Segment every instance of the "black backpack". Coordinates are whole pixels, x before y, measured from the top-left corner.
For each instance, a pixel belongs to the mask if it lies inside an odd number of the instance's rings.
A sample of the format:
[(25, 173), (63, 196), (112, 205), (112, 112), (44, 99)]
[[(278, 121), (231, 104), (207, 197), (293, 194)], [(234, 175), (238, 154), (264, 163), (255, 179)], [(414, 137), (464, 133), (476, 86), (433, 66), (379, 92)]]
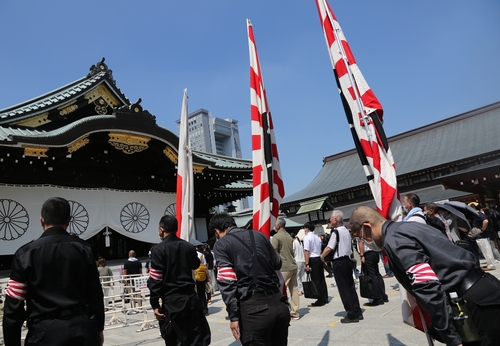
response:
[(415, 214), (411, 216), (416, 216), (420, 217), (424, 219), (427, 225), (431, 226), (439, 230), (446, 236), (446, 228), (443, 222), (438, 218), (436, 216), (432, 216), (427, 214), (422, 215), (420, 214)]

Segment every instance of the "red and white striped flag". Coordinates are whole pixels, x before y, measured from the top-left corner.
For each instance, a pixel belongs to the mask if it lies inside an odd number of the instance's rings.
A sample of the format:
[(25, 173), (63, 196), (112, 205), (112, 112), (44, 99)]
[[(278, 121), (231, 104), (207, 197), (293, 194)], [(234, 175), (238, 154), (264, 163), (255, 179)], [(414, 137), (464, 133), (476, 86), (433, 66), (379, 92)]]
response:
[(277, 147), (274, 134), (274, 127), (266, 96), (258, 55), (251, 22), (247, 18), (247, 23), (250, 63), (250, 85), (251, 107), (252, 149), (253, 173), (253, 228), (261, 232), (269, 237), (272, 226), (273, 227), (278, 216), (281, 201), (284, 196), (284, 185), (282, 180)]
[(384, 217), (395, 221), (401, 219), (401, 205), (397, 188), (396, 171), (392, 154), (382, 126), (383, 109), (380, 103), (366, 82), (358, 67), (353, 55), (340, 26), (326, 0), (316, 0), (321, 23), (340, 95), (358, 153), (376, 204), (377, 209)]
[(181, 112), (179, 136), (177, 181), (176, 198), (176, 217), (178, 221), (178, 227), (177, 236), (182, 239), (189, 241), (194, 237), (194, 225), (193, 221), (194, 207), (193, 171), (192, 154), (190, 140), (188, 129), (187, 92), (185, 88)]

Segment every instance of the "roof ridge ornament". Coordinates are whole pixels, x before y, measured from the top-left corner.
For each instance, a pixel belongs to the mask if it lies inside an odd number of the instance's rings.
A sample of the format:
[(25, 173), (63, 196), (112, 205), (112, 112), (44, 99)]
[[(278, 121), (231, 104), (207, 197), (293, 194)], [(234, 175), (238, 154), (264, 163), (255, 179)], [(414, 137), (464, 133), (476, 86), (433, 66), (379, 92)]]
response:
[(90, 72), (88, 73), (87, 78), (95, 75), (102, 72), (106, 72), (106, 74), (114, 85), (116, 85), (116, 83), (112, 75), (112, 70), (108, 68), (107, 64), (104, 63), (105, 59), (105, 57), (103, 57), (99, 62), (93, 65), (89, 68)]
[(120, 107), (115, 109), (115, 115), (120, 116), (128, 116), (132, 115), (133, 117), (137, 117), (138, 115), (142, 117), (142, 121), (146, 120), (152, 122), (152, 123), (156, 123), (156, 117), (153, 115), (148, 111), (143, 109), (143, 107), (139, 104), (143, 101), (140, 97), (136, 102), (130, 105), (124, 105)]

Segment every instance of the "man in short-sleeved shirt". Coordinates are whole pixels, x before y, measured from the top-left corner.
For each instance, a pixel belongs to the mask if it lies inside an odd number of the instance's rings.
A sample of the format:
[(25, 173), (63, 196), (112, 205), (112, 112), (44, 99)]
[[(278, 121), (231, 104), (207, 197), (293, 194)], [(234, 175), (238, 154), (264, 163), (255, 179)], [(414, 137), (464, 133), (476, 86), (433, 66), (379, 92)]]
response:
[[(142, 264), (136, 257), (136, 253), (134, 250), (130, 250), (128, 260), (124, 264), (123, 276), (124, 278), (131, 274), (132, 277), (136, 277), (140, 274), (142, 274)], [(131, 294), (130, 299), (131, 306), (132, 310), (128, 311), (129, 314), (137, 313), (140, 311), (133, 310), (137, 306), (142, 307), (142, 299), (139, 292), (135, 294)], [(128, 287), (129, 291), (128, 293), (136, 292), (133, 279), (125, 281)]]
[(315, 225), (311, 222), (307, 222), (304, 226), (306, 236), (304, 240), (304, 247), (306, 266), (306, 271), (310, 272), (311, 278), (319, 292), (319, 296), (316, 302), (312, 302), (311, 306), (322, 306), (328, 303), (328, 294), (324, 272), (323, 263), (320, 258), (321, 252), (321, 240), (318, 236), (314, 234)]

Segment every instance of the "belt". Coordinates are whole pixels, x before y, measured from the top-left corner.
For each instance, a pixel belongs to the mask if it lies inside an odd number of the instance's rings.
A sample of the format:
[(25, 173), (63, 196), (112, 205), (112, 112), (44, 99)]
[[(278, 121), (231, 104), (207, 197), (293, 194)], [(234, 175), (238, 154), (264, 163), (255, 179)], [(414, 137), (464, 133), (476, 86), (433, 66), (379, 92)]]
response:
[(458, 297), (462, 297), (478, 280), (484, 276), (484, 274), (482, 270), (471, 269), (467, 274), (466, 277), (461, 279), (461, 281), (455, 288), (455, 292), (457, 293)]
[(86, 306), (76, 306), (78, 307), (74, 307), (68, 308), (31, 319), (29, 319), (30, 322), (35, 324), (48, 319), (53, 319), (66, 318), (81, 315), (87, 314), (88, 310)]
[(333, 261), (341, 260), (345, 260), (351, 258), (348, 256), (343, 256), (333, 259)]
[(270, 297), (280, 292), (281, 291), (277, 288), (273, 288), (263, 291), (253, 291), (250, 297), (247, 298), (247, 300), (249, 299), (263, 297)]

